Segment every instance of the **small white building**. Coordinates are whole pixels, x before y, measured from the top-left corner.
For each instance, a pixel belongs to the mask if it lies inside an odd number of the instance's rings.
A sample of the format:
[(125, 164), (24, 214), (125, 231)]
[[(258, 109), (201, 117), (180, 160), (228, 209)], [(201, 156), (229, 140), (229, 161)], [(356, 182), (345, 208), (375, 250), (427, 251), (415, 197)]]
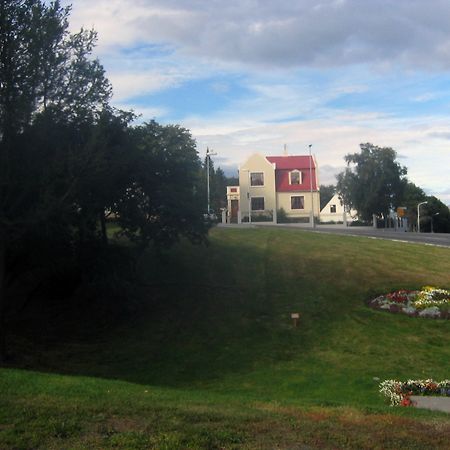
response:
[(354, 221), (358, 219), (357, 211), (352, 209), (350, 210), (344, 206), (342, 201), (338, 194), (335, 194), (320, 212), (320, 222), (341, 222), (345, 223)]

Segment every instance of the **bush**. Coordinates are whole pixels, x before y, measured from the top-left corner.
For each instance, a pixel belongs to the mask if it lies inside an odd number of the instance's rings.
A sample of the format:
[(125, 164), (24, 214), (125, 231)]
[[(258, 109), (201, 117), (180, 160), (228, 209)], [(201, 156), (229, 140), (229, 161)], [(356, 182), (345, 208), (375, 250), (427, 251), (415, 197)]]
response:
[(285, 208), (281, 208), (277, 210), (277, 223), (289, 223), (289, 218), (288, 218), (285, 210), (283, 209)]

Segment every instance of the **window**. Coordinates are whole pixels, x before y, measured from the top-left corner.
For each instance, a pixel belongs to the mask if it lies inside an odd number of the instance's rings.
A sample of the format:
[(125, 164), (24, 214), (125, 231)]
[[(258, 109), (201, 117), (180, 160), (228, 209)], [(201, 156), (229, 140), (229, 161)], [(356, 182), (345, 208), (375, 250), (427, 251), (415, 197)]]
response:
[(230, 192), (235, 193), (237, 192), (237, 188), (230, 188)]
[(252, 211), (263, 211), (265, 208), (264, 201), (264, 197), (252, 197), (251, 200), (251, 207)]
[(336, 213), (336, 205), (330, 205), (330, 213)]
[(264, 186), (264, 173), (262, 172), (255, 172), (250, 174), (250, 182), (251, 186)]
[(304, 209), (304, 196), (292, 196), (291, 199), (291, 209)]
[(290, 185), (300, 185), (302, 182), (302, 172), (298, 171), (299, 170), (294, 170), (289, 173), (289, 177)]

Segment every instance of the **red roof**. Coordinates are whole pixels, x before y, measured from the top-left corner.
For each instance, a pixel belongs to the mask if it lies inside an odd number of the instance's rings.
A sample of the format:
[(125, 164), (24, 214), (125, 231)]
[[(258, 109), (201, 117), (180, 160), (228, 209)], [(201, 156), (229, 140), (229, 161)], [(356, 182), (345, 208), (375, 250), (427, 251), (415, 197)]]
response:
[[(316, 185), (315, 166), (314, 159), (309, 156), (269, 156), (265, 158), (270, 162), (276, 164), (275, 172), (276, 182), (276, 192), (308, 191), (311, 189), (310, 178), (310, 162), (311, 160), (312, 183), (312, 189), (316, 191), (317, 187)], [(293, 170), (298, 170), (302, 172), (302, 183), (298, 185), (291, 185), (289, 181), (289, 173)]]
[(269, 156), (265, 158), (270, 162), (276, 164), (276, 170), (286, 169), (290, 170), (299, 169), (309, 169), (310, 165), (310, 158), (311, 160), (311, 166), (313, 169), (315, 168), (314, 159), (307, 155), (303, 156)]

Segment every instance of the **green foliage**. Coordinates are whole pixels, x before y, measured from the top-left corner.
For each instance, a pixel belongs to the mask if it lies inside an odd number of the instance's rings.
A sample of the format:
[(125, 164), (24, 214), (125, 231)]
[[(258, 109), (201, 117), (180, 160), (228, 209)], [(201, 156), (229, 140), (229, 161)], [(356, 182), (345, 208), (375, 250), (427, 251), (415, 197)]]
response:
[(111, 87), (98, 60), (91, 58), (96, 41), (96, 32), (83, 30), (73, 34), (68, 31), (69, 8), (62, 8), (59, 1), (49, 3), (41, 0), (0, 1), (0, 362), (5, 354), (6, 297), (15, 300), (18, 280), (28, 272), (45, 273), (45, 281), (60, 265), (83, 280), (90, 280), (90, 272), (105, 255), (101, 248), (107, 244), (106, 217), (108, 213), (120, 214), (118, 222), (127, 236), (143, 247), (153, 242), (161, 246), (172, 244), (181, 234), (196, 242), (204, 242), (208, 227), (203, 223), (199, 201), (199, 174), (200, 164), (191, 135), (179, 126), (161, 126), (154, 122), (131, 130), (129, 125), (134, 117), (132, 113), (114, 110), (107, 105), (111, 94)]
[[(226, 208), (227, 206), (226, 188), (231, 185), (234, 186), (239, 185), (239, 180), (236, 178), (230, 178), (226, 176), (223, 170), (219, 167), (216, 170), (213, 157), (211, 157), (209, 165), (210, 179), (210, 209), (219, 216), (221, 208)], [(207, 172), (206, 159), (205, 157), (201, 168), (199, 189), (205, 206), (205, 210), (206, 212), (207, 200), (207, 184), (206, 180)]]
[(373, 214), (384, 218), (388, 216), (390, 210), (400, 205), (406, 184), (406, 168), (401, 166), (396, 160), (396, 152), (391, 148), (379, 147), (369, 143), (360, 144), (361, 153), (348, 154), (344, 157), (348, 165), (353, 163), (354, 167), (347, 167), (345, 171), (338, 175), (337, 190), (342, 197), (345, 204), (356, 210), (361, 218), (368, 221), (372, 219)]
[(277, 222), (280, 223), (288, 223), (289, 221), (289, 219), (286, 212), (284, 208), (281, 208), (277, 210)]
[[(421, 231), (430, 231), (444, 233), (450, 233), (450, 211), (448, 207), (442, 202), (434, 196), (427, 196), (426, 198), (427, 204), (422, 206), (424, 209), (424, 213), (421, 214)], [(431, 230), (431, 225), (433, 225), (433, 230)]]
[(200, 164), (194, 141), (187, 130), (176, 125), (163, 126), (151, 120), (151, 122), (132, 129), (132, 138), (137, 150), (137, 164), (133, 169), (132, 178), (123, 195), (115, 205), (115, 211), (118, 215), (118, 223), (130, 239), (145, 247), (150, 243), (160, 246), (171, 245), (183, 234), (193, 242), (201, 242), (205, 239), (207, 228), (202, 215), (202, 199), (198, 192)]

